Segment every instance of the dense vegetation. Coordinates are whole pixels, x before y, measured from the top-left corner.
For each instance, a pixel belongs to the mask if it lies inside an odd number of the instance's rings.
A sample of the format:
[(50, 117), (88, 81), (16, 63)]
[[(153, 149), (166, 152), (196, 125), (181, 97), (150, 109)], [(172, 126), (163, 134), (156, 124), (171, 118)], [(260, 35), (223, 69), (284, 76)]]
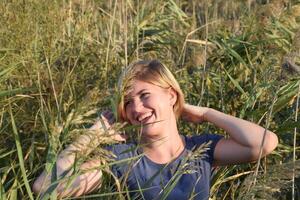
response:
[[(277, 133), (280, 143), (274, 153), (256, 163), (218, 168), (213, 178), (211, 192), (211, 199), (283, 199), (300, 198), (300, 187), (299, 136), (300, 123), (298, 113), (300, 90), (300, 2), (295, 0), (247, 0), (224, 1), (220, 0), (199, 1), (157, 0), (153, 1), (141, 0), (110, 0), (106, 1), (94, 0), (66, 0), (62, 1), (32, 0), (27, 1), (3, 0), (0, 4), (0, 174), (0, 199), (36, 199), (31, 190), (31, 186), (34, 180), (45, 167), (50, 170), (55, 162), (55, 157), (60, 150), (95, 121), (98, 113), (106, 108), (114, 109), (115, 103), (114, 89), (117, 83), (117, 79), (123, 67), (134, 60), (154, 58), (161, 60), (174, 72), (186, 96), (186, 101), (192, 104), (212, 107), (222, 111), (257, 123)], [(88, 197), (96, 199), (124, 199), (120, 192), (112, 192), (111, 178), (107, 172), (101, 189)], [(209, 124), (193, 125), (180, 122), (180, 131), (185, 134), (200, 133), (204, 131), (226, 134)], [(99, 147), (92, 156), (97, 156), (105, 162), (103, 150)], [(51, 192), (51, 198), (56, 199), (55, 192)]]

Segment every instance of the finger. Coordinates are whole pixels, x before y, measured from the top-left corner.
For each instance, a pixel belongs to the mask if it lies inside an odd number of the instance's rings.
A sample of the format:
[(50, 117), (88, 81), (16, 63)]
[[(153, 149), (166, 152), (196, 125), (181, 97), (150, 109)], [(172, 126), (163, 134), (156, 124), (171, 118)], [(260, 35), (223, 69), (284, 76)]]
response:
[(108, 117), (114, 119), (114, 113), (110, 112), (108, 113)]
[(115, 118), (112, 112), (108, 117), (109, 122), (111, 123), (115, 122)]
[(106, 126), (111, 126), (114, 122), (115, 121), (114, 118), (109, 118), (102, 115), (101, 117), (103, 121), (104, 121)]
[(114, 115), (111, 111), (107, 110), (105, 111), (104, 111), (100, 114), (103, 116), (111, 123), (113, 123), (115, 120)]
[(98, 120), (102, 128), (104, 128), (104, 130), (108, 129), (110, 126), (109, 120), (105, 117), (106, 116), (101, 115), (101, 118)]
[(103, 114), (100, 115), (101, 119), (99, 120), (108, 121), (109, 120), (108, 117)]
[(96, 123), (92, 125), (89, 129), (92, 130), (98, 130), (101, 126), (100, 122), (96, 122)]
[(109, 110), (104, 110), (102, 113), (106, 115), (110, 115), (114, 113), (113, 112)]
[(114, 140), (122, 142), (122, 141), (126, 141), (126, 140), (128, 137), (127, 136), (122, 134), (123, 135), (119, 134), (115, 134), (113, 137)]
[(103, 113), (102, 111), (100, 115), (106, 117), (104, 118), (109, 118), (109, 112), (107, 111), (103, 111)]
[(101, 114), (101, 116), (99, 117), (101, 117), (98, 121), (100, 125), (105, 131), (110, 128), (111, 124), (107, 118)]

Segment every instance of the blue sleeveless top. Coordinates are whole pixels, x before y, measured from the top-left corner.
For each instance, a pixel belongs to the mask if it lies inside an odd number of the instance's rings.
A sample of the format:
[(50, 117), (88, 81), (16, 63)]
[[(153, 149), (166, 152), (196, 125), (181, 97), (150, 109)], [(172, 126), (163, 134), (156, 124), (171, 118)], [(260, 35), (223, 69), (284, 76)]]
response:
[(118, 177), (121, 181), (125, 181), (127, 186), (127, 191), (129, 192), (131, 199), (142, 199), (151, 200), (155, 199), (182, 200), (190, 199), (205, 200), (209, 199), (210, 180), (214, 149), (217, 143), (222, 137), (222, 136), (210, 134), (201, 134), (203, 135), (191, 136), (193, 137), (184, 136), (186, 146), (182, 153), (174, 160), (167, 164), (159, 164), (152, 161), (142, 153), (141, 149), (138, 145), (134, 143), (112, 145), (106, 148), (111, 151), (116, 155), (115, 162), (112, 163), (111, 168), (114, 175)]

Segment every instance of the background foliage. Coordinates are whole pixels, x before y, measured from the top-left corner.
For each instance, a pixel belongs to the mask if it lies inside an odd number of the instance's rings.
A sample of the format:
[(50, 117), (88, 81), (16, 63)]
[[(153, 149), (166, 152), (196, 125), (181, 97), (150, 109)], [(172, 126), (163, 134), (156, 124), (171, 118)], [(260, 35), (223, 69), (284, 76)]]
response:
[[(298, 101), (300, 90), (300, 2), (295, 0), (267, 0), (230, 1), (212, 0), (208, 1), (172, 0), (165, 1), (127, 0), (90, 1), (82, 0), (30, 0), (26, 1), (4, 0), (0, 3), (0, 180), (0, 199), (31, 199), (40, 198), (32, 195), (31, 186), (34, 180), (43, 169), (54, 163), (56, 154), (77, 135), (94, 122), (98, 112), (114, 105), (114, 90), (118, 76), (124, 66), (135, 60), (155, 58), (166, 64), (175, 74), (185, 93), (187, 102), (198, 105), (211, 107), (257, 123), (276, 132), (280, 140), (280, 144), (274, 153), (256, 163), (217, 169), (212, 182), (211, 199), (281, 199), (300, 198), (299, 167), (299, 139)], [(209, 124), (193, 125), (180, 122), (180, 132), (187, 134), (200, 133), (204, 131), (226, 134)], [(93, 194), (95, 198), (113, 198), (124, 199), (122, 195), (113, 193), (109, 183)], [(110, 178), (105, 176), (104, 182), (109, 182)], [(291, 190), (294, 182), (296, 190)], [(55, 199), (55, 193), (50, 196)]]

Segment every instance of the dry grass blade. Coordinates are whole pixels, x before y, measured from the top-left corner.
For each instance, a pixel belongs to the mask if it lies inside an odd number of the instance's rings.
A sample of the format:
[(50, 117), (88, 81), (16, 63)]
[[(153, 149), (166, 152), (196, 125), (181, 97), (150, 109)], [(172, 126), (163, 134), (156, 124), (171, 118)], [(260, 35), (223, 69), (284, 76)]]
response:
[[(291, 185), (294, 173), (297, 181), (297, 188), (300, 188), (300, 161), (296, 160), (295, 162), (283, 163), (285, 164), (270, 166), (267, 173), (257, 176), (257, 182), (255, 186), (251, 187), (250, 191), (246, 192), (247, 188), (248, 188), (248, 184), (251, 184), (252, 178), (248, 177), (244, 182), (241, 190), (238, 199), (243, 199), (247, 200), (254, 199), (270, 199), (279, 200), (290, 199), (292, 198), (291, 191), (292, 190)], [(297, 195), (295, 192), (295, 198), (299, 198), (299, 190)], [(293, 170), (290, 169), (295, 169)]]
[(213, 43), (206, 41), (200, 40), (190, 39), (186, 39), (187, 42), (196, 43), (196, 44), (205, 45), (215, 45)]
[[(293, 168), (292, 185), (292, 199), (294, 200), (296, 195), (295, 192), (295, 177), (296, 173), (295, 175), (296, 162), (295, 164), (296, 160), (296, 153), (297, 137), (297, 127), (294, 128), (293, 146), (293, 161), (294, 165)], [(299, 106), (300, 90), (300, 85), (299, 83), (298, 90), (296, 103), (295, 112), (295, 122), (298, 122), (298, 110)]]

